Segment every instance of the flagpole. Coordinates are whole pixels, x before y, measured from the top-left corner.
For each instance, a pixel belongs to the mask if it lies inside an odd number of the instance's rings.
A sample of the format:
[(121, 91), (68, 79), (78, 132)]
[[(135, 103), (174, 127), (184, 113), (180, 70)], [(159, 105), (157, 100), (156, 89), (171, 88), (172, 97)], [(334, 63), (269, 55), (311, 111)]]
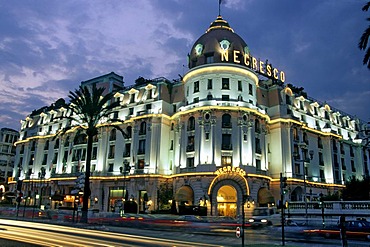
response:
[(219, 2), (218, 6), (219, 4), (218, 9), (219, 7), (218, 16), (222, 15), (220, 13), (220, 8), (222, 0), (217, 1)]

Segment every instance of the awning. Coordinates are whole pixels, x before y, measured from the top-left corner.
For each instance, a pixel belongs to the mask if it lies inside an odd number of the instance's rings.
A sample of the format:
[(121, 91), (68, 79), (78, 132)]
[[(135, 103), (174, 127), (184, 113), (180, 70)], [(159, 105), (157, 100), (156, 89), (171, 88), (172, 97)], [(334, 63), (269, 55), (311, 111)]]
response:
[(258, 202), (259, 204), (263, 204), (274, 203), (275, 201), (275, 200), (270, 191), (266, 188), (261, 188), (258, 193)]
[(176, 192), (175, 196), (175, 200), (179, 202), (185, 201), (192, 202), (193, 202), (194, 194), (194, 193), (191, 187), (189, 186), (183, 186)]
[(63, 201), (64, 199), (64, 195), (56, 194), (55, 194), (51, 196), (51, 200), (56, 201)]

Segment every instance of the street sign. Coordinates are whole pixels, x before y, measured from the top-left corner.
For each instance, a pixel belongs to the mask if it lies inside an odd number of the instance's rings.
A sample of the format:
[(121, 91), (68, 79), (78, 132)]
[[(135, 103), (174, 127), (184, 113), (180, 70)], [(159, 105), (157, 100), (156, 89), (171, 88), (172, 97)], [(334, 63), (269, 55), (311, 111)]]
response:
[(240, 227), (237, 227), (236, 230), (236, 237), (239, 238), (240, 238), (241, 234), (241, 230)]

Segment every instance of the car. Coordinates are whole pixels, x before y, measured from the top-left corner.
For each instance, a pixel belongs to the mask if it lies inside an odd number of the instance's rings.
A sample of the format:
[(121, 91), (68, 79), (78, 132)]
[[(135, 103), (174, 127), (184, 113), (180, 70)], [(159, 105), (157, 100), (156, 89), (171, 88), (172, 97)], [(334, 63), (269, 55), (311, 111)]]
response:
[(253, 209), (252, 217), (248, 219), (249, 224), (253, 227), (267, 226), (276, 225), (281, 225), (281, 215), (277, 208), (271, 207), (257, 207)]
[[(347, 238), (356, 238), (370, 240), (370, 222), (369, 222), (365, 220), (361, 219), (359, 220), (351, 220), (345, 221), (345, 225), (346, 233)], [(304, 232), (309, 235), (313, 234), (322, 236), (326, 238), (331, 238), (340, 237), (340, 228), (339, 224), (331, 226), (328, 226), (322, 229), (318, 229), (306, 230)]]

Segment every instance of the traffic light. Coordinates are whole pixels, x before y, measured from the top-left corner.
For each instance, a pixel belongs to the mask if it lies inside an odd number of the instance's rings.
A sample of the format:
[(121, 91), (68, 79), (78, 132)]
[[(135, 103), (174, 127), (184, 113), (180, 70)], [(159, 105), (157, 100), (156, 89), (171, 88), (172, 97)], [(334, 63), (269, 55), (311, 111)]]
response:
[(284, 195), (288, 192), (287, 191), (285, 188), (287, 187), (287, 177), (285, 177), (281, 176), (280, 179), (280, 184), (281, 194)]
[(287, 187), (287, 177), (281, 177), (280, 180), (280, 187), (283, 189)]

